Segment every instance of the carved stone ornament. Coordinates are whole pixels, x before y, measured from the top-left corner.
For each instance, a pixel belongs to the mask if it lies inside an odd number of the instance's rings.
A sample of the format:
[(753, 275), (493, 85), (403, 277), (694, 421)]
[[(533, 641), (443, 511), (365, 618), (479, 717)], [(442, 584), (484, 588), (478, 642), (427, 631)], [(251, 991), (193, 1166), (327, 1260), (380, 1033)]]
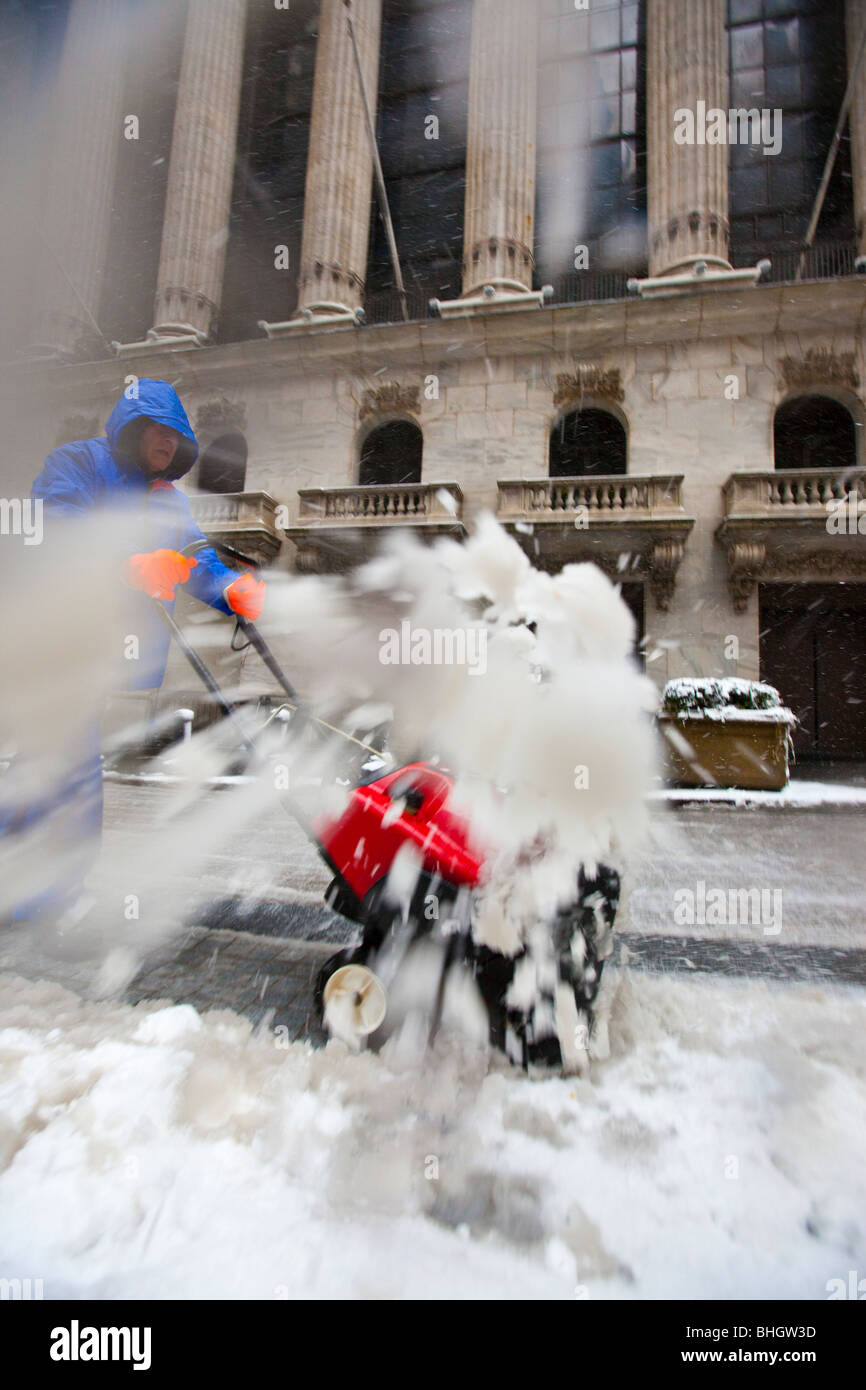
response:
[(206, 402), (198, 410), (195, 423), (195, 434), (209, 434), (216, 435), (232, 431), (244, 432), (246, 428), (246, 406), (241, 402), (232, 401), (225, 397), (219, 397)]
[(575, 372), (557, 374), (554, 395), (554, 404), (559, 408), (579, 401), (588, 396), (620, 402), (624, 399), (620, 369), (616, 367), (605, 368), (593, 363), (577, 363)]
[(759, 576), (764, 572), (767, 557), (765, 545), (761, 542), (753, 541), (741, 541), (733, 544), (728, 548), (729, 586), (735, 611), (744, 612)]
[(100, 432), (99, 420), (97, 416), (87, 416), (83, 414), (74, 414), (65, 418), (58, 428), (55, 443), (56, 448), (71, 442), (88, 439), (99, 436)]
[(377, 387), (365, 390), (360, 407), (360, 419), (363, 423), (366, 419), (392, 415), (417, 415), (420, 410), (420, 386), (403, 386), (396, 382), (384, 382)]
[(676, 575), (684, 554), (684, 545), (682, 541), (671, 539), (654, 543), (648, 558), (647, 569), (650, 587), (657, 606), (662, 611), (668, 611), (674, 592)]
[(813, 348), (808, 350), (803, 358), (783, 357), (780, 362), (780, 370), (785, 385), (788, 389), (803, 388), (824, 384), (858, 389), (859, 378), (855, 368), (855, 356), (854, 352), (838, 353), (826, 348)]
[(762, 571), (762, 577), (774, 577), (782, 576), (805, 582), (814, 580), (839, 581), (861, 581), (866, 578), (866, 555), (852, 555), (850, 551), (832, 550), (820, 550), (788, 556), (782, 553), (769, 555)]

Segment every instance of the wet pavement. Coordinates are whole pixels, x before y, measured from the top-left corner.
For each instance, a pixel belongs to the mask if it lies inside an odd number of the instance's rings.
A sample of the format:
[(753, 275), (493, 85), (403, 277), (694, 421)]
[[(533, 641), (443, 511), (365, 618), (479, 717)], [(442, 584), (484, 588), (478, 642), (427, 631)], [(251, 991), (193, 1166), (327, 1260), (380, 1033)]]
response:
[(191, 1004), (201, 1013), (216, 1009), (231, 1009), (270, 1029), (284, 1028), (287, 1040), (325, 1041), (313, 1013), (313, 992), (316, 974), (334, 948), (320, 943), (291, 941), (217, 929), (191, 928), (177, 947), (167, 951), (162, 959), (151, 960), (126, 991), (127, 1003), (162, 999)]

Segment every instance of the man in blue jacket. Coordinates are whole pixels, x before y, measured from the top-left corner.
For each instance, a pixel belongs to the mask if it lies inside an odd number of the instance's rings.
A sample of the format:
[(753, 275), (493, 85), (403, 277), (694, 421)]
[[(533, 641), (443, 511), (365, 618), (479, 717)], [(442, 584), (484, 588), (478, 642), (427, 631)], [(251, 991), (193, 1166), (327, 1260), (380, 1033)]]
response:
[[(130, 556), (122, 578), (134, 593), (130, 593), (130, 625), (139, 638), (139, 655), (128, 688), (139, 689), (158, 687), (164, 677), (170, 634), (155, 609), (154, 598), (172, 607), (177, 585), (183, 583), (195, 597), (225, 614), (236, 613), (255, 621), (264, 605), (264, 583), (248, 574), (241, 575), (222, 564), (212, 546), (206, 545), (191, 556), (180, 553), (206, 538), (193, 521), (187, 497), (172, 484), (191, 469), (199, 453), (194, 433), (176, 392), (166, 381), (138, 378), (128, 387), (108, 417), (105, 437), (69, 443), (51, 452), (33, 486), (32, 499), (41, 499), (46, 540), (62, 533), (52, 522), (70, 521), (97, 511), (139, 523), (148, 538), (148, 548)], [(102, 780), (98, 730), (102, 711), (95, 709), (92, 731), (84, 737), (75, 769), (28, 806), (0, 806), (0, 836), (29, 830), (52, 817), (60, 829), (63, 853), (57, 852), (59, 871), (48, 861), (57, 836), (51, 835), (44, 883), (15, 908), (14, 919), (57, 918), (69, 913), (81, 896), (82, 882), (98, 851), (102, 819)]]

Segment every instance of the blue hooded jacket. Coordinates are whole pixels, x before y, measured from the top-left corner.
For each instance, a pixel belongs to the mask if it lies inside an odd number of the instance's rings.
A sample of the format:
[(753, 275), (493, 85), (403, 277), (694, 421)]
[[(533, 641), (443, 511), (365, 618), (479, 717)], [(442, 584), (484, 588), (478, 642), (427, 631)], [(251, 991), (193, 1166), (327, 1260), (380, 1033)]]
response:
[[(171, 484), (190, 470), (198, 455), (198, 446), (187, 416), (174, 389), (165, 381), (140, 378), (122, 395), (107, 420), (106, 436), (67, 444), (49, 454), (33, 486), (32, 497), (43, 501), (43, 516), (69, 519), (99, 508), (140, 514), (148, 523), (146, 549), (168, 548), (180, 551), (193, 542), (206, 539), (192, 518), (188, 497)], [(146, 595), (130, 592), (130, 631), (139, 634), (139, 661), (131, 664), (129, 688), (142, 689), (160, 685), (164, 675), (170, 635)], [(214, 548), (209, 546), (194, 553), (197, 563), (183, 588), (202, 601), (228, 615), (231, 611), (222, 594), (238, 574), (221, 563)], [(149, 419), (178, 430), (180, 440), (170, 468), (157, 476), (147, 474), (137, 461), (140, 431)]]

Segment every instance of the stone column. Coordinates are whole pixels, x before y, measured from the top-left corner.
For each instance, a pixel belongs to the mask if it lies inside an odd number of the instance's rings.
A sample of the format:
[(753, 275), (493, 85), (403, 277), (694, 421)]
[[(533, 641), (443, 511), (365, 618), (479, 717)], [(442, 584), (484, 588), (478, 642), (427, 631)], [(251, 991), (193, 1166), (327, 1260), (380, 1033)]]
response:
[[(861, 62), (849, 114), (850, 143), (853, 183), (854, 214), (857, 242), (857, 255), (866, 256), (866, 55)], [(846, 41), (849, 77), (856, 58), (866, 22), (866, 0), (846, 0)]]
[(648, 158), (649, 268), (650, 277), (688, 272), (698, 260), (712, 267), (728, 269), (728, 144), (678, 144), (674, 139), (676, 111), (684, 109), (695, 114), (695, 132), (699, 136), (704, 133), (703, 113), (715, 108), (728, 112), (727, 41), (725, 26), (725, 0), (650, 0), (647, 17), (647, 124)]
[(360, 85), (346, 19), (351, 12), (368, 101), (375, 122), (382, 0), (354, 0), (349, 12), (342, 0), (321, 0), (305, 193), (298, 304), (298, 313), (305, 319), (350, 315), (362, 306), (370, 225), (373, 162)]
[(474, 0), (470, 56), (463, 275), (463, 298), (475, 297), (487, 284), (500, 291), (524, 294), (532, 287), (536, 160), (537, 49), (538, 12), (535, 0)]
[(121, 0), (72, 0), (49, 123), (42, 224), (34, 239), (38, 267), (34, 334), (39, 343), (68, 352), (91, 348), (100, 338), (92, 320), (98, 319), (100, 294), (108, 247), (115, 168), (123, 135), (121, 102), (124, 53)]
[(155, 307), (155, 325), (149, 337), (205, 341), (213, 332), (220, 306), (236, 148), (244, 43), (245, 0), (189, 0), (169, 169)]

